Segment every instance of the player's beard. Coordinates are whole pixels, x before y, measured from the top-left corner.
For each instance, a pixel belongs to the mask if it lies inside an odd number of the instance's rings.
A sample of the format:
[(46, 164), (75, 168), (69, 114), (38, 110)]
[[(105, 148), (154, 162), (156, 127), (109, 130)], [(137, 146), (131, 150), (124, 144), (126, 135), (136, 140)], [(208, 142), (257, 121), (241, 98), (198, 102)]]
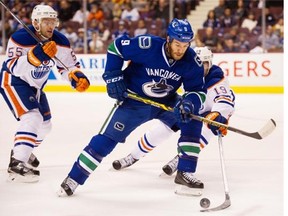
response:
[(179, 60), (183, 57), (185, 53), (183, 53), (171, 52), (171, 57), (175, 60)]
[(168, 43), (167, 42), (166, 53), (169, 58), (175, 59), (174, 60), (176, 61), (181, 59), (184, 55), (187, 49), (186, 48), (185, 52), (181, 53), (173, 52), (173, 51), (170, 44)]

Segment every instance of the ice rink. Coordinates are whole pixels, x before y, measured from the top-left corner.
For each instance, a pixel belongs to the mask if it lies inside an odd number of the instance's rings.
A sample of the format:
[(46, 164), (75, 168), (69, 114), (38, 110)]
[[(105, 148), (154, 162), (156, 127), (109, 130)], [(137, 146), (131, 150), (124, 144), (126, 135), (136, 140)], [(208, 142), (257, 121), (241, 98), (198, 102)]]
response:
[(177, 138), (179, 134), (167, 139), (152, 152), (134, 165), (122, 171), (112, 171), (111, 164), (113, 160), (126, 156), (136, 144), (137, 140), (153, 122), (148, 123), (140, 127), (127, 139), (125, 144), (119, 144), (111, 154), (107, 156), (83, 186), (79, 186), (74, 196), (62, 198), (57, 197), (56, 193), (82, 149), (90, 140), (93, 135), (97, 134), (114, 103), (106, 94), (92, 93), (47, 93), (53, 117), (53, 129), (41, 146), (34, 151), (41, 163), (39, 168), (41, 173), (40, 182), (31, 184), (11, 183), (6, 182), (10, 150), (13, 145), (13, 136), (18, 124), (4, 103), (2, 96), (0, 102), (0, 216), (92, 216), (117, 216), (121, 215), (130, 216), (196, 216), (200, 215), (231, 216), (284, 216), (283, 206), (284, 186), (284, 171), (283, 106), (284, 96), (280, 94), (238, 94), (236, 100), (236, 111), (230, 122), (231, 126), (247, 131), (253, 132), (259, 130), (271, 117), (278, 123), (275, 131), (269, 136), (261, 141), (230, 132), (223, 140), (227, 175), (232, 205), (223, 211), (204, 213), (200, 212), (199, 200), (204, 197), (210, 198), (211, 207), (217, 206), (224, 202), (224, 191), (220, 165), (217, 138), (211, 140), (210, 145), (201, 152), (197, 173), (197, 177), (204, 182), (205, 188), (202, 197), (187, 197), (174, 194), (174, 177), (159, 177), (162, 166), (175, 155)]

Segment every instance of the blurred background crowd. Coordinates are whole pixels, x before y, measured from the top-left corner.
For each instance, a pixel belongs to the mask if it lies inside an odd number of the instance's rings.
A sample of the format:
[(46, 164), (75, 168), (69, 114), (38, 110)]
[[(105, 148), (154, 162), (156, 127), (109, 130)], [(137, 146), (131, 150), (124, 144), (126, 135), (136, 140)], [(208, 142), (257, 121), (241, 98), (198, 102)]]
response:
[[(216, 4), (206, 12), (201, 14), (201, 26), (195, 29), (193, 25), (193, 11), (197, 11), (199, 5), (203, 2), (212, 0), (98, 0), (32, 0), (10, 0), (5, 4), (27, 25), (31, 24), (30, 18), (33, 7), (38, 4), (48, 4), (58, 11), (60, 24), (58, 28), (69, 40), (76, 53), (105, 53), (108, 45), (114, 39), (124, 34), (128, 34), (132, 37), (139, 35), (148, 33), (160, 36), (165, 38), (167, 25), (172, 18), (187, 18), (190, 14), (190, 21), (195, 32), (195, 37), (191, 45), (192, 47), (205, 45), (210, 47), (215, 53), (230, 52), (228, 53), (242, 52), (246, 53), (283, 52), (283, 47), (284, 31), (283, 0), (213, 0)], [(0, 54), (4, 54), (6, 45), (9, 38), (13, 32), (22, 27), (2, 6), (1, 8)]]

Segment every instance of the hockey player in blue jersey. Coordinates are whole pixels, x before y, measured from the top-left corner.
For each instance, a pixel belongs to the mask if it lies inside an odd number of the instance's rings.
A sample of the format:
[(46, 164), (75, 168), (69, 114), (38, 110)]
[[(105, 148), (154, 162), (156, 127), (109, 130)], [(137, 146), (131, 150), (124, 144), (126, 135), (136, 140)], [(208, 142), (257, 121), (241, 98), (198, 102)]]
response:
[[(230, 88), (228, 80), (219, 66), (213, 64), (213, 54), (208, 47), (195, 47), (195, 51), (204, 65), (205, 83), (207, 90), (206, 101), (205, 99), (204, 105), (199, 112), (203, 117), (226, 124), (234, 112), (235, 98), (233, 90)], [(137, 145), (126, 157), (116, 160), (112, 164), (115, 170), (120, 170), (130, 166), (150, 152), (161, 143), (170, 137), (174, 133), (171, 129), (161, 122), (155, 122), (151, 128), (140, 138)], [(211, 125), (205, 125), (203, 124), (200, 142), (200, 150), (202, 150), (209, 142), (211, 138), (220, 132), (224, 137), (227, 133), (227, 129), (223, 128), (219, 128)], [(177, 170), (178, 160), (178, 154), (161, 169), (168, 175), (172, 175)]]
[[(55, 29), (58, 25), (57, 12), (51, 7), (47, 5), (36, 5), (33, 10), (31, 17), (33, 25), (28, 27), (44, 44), (38, 43), (30, 33), (24, 28), (19, 30), (12, 35), (8, 42), (6, 55), (7, 57), (3, 64), (0, 74), (0, 91), (9, 108), (20, 123), (15, 134), (13, 151), (11, 151), (10, 162), (8, 168), (9, 178), (7, 179), (11, 181), (28, 182), (35, 182), (39, 180), (40, 171), (36, 169), (40, 162), (32, 152), (35, 146), (39, 146), (51, 128), (51, 115), (48, 101), (43, 89), (48, 79), (49, 74), (53, 66), (56, 65), (59, 72), (76, 90), (81, 92), (86, 90), (89, 86), (89, 81), (85, 75), (79, 70), (80, 66), (67, 38)], [(59, 60), (67, 67), (66, 69), (57, 61), (53, 57), (57, 54)]]
[[(204, 69), (201, 61), (194, 51), (190, 47), (190, 43), (193, 38), (194, 34), (191, 26), (187, 20), (174, 19), (169, 23), (166, 39), (150, 35), (144, 35), (132, 38), (125, 35), (115, 40), (108, 48), (107, 61), (103, 78), (107, 85), (107, 91), (109, 96), (122, 102), (117, 108), (110, 119), (106, 124), (103, 131), (93, 137), (80, 154), (69, 173), (62, 183), (59, 193), (60, 196), (65, 195), (71, 196), (74, 192), (78, 185), (83, 185), (91, 173), (99, 166), (101, 162), (115, 147), (119, 143), (125, 142), (126, 137), (135, 129), (142, 124), (153, 119), (158, 119), (169, 127), (176, 130), (177, 121), (179, 121), (179, 125), (181, 132), (181, 136), (178, 141), (178, 149), (180, 153), (179, 164), (176, 183), (195, 190), (200, 191), (204, 188), (204, 184), (194, 176), (195, 171), (197, 164), (197, 157), (193, 157), (194, 151), (198, 152), (200, 147), (200, 139), (202, 123), (189, 118), (190, 113), (197, 114), (205, 99), (206, 93), (204, 86)], [(175, 107), (175, 113), (170, 112), (124, 97), (126, 91), (135, 93), (141, 96), (170, 106)], [(178, 100), (178, 96), (176, 92), (182, 84), (186, 94)], [(131, 60), (126, 68), (122, 70), (123, 64), (125, 60)]]

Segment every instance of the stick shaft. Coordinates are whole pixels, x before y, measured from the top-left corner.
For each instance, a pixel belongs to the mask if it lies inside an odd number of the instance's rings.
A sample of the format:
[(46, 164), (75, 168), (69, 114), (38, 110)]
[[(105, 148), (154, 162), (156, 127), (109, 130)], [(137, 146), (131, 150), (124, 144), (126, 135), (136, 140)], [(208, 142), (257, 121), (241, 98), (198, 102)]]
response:
[[(256, 132), (247, 132), (237, 128), (229, 126), (225, 124), (220, 123), (197, 115), (191, 114), (191, 118), (214, 126), (227, 128), (227, 130), (246, 136), (256, 139), (262, 139), (267, 136), (275, 129), (276, 125), (275, 121), (272, 119), (260, 130)], [(134, 94), (126, 92), (124, 95), (124, 97), (139, 101), (159, 108), (164, 110), (173, 112), (173, 108), (165, 105), (166, 104), (159, 103), (149, 99), (141, 97), (141, 96)]]
[(219, 152), (221, 165), (221, 169), (222, 173), (223, 181), (224, 186), (225, 194), (229, 194), (229, 190), (227, 178), (225, 165), (224, 154), (222, 139), (222, 135), (220, 133), (218, 136)]
[[(160, 108), (164, 110), (173, 112), (173, 108), (165, 105), (165, 104), (160, 103), (153, 101), (152, 100), (141, 97), (135, 94), (129, 93), (127, 93), (126, 96), (127, 97), (131, 99), (133, 99), (144, 103), (147, 104)], [(210, 120), (200, 116), (192, 114), (190, 114), (193, 119), (209, 124), (220, 127), (224, 127), (228, 129), (229, 126), (215, 121)]]
[(225, 162), (224, 157), (224, 153), (222, 140), (222, 136), (219, 132), (218, 136), (219, 152), (221, 168), (223, 182), (225, 194), (225, 198), (224, 202), (220, 205), (219, 206), (207, 209), (203, 209), (199, 211), (204, 212), (218, 211), (221, 210), (228, 208), (231, 204), (231, 199), (230, 199), (228, 183), (226, 173)]
[(99, 130), (100, 135), (103, 131), (103, 130), (111, 116), (114, 112), (117, 107), (118, 107), (119, 103), (118, 101), (116, 102), (115, 102), (113, 106), (105, 120), (101, 127), (100, 132)]

